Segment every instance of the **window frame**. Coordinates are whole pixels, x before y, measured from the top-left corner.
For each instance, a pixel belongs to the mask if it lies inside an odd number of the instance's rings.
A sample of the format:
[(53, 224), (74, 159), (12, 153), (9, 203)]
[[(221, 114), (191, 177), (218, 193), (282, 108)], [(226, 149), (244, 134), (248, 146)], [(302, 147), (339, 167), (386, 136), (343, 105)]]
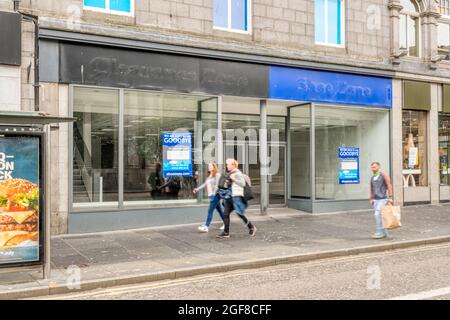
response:
[[(406, 45), (407, 57), (412, 58), (421, 58), (422, 56), (422, 37), (421, 33), (422, 29), (421, 25), (420, 8), (417, 2), (413, 1), (415, 2), (416, 10), (420, 10), (419, 11), (411, 12), (412, 11), (402, 9), (399, 14), (402, 15), (406, 16)], [(410, 56), (409, 45), (409, 26), (408, 22), (410, 17), (417, 21), (416, 35), (416, 42), (417, 52), (418, 52), (417, 56), (411, 55)], [(399, 35), (401, 39), (402, 26), (400, 25)], [(412, 0), (408, 0), (406, 1), (410, 1)], [(399, 44), (399, 48), (400, 50), (400, 46)]]
[[(443, 7), (442, 4), (443, 0), (440, 0), (438, 6), (440, 14), (441, 13), (442, 17), (450, 19), (450, 1), (448, 0), (447, 0), (449, 3), (449, 5), (447, 9), (444, 5)], [(448, 11), (448, 14), (445, 14), (441, 12), (443, 11), (446, 10)], [(443, 9), (444, 8), (446, 9)]]
[[(345, 48), (346, 46), (346, 22), (345, 17), (346, 17), (345, 13), (346, 9), (346, 1), (344, 0), (339, 0), (341, 4), (340, 12), (341, 12), (340, 16), (341, 26), (340, 34), (341, 36), (341, 44), (338, 44), (326, 42), (321, 42), (314, 39), (316, 45), (333, 47), (340, 48)], [(328, 1), (330, 0), (324, 0), (325, 2), (325, 39), (328, 40)], [(316, 25), (316, 21), (315, 20), (314, 25)], [(313, 2), (316, 4), (316, 1)], [(314, 33), (314, 37), (315, 39), (315, 35)]]
[[(430, 148), (429, 145), (429, 135), (430, 137), (429, 128), (430, 130), (429, 117), (430, 111), (424, 110), (402, 109), (402, 176), (405, 170), (421, 170), (418, 180), (419, 184), (412, 187), (409, 186), (409, 180), (407, 180), (408, 185), (404, 186), (405, 180), (403, 180), (402, 184), (404, 188), (423, 187), (430, 187), (430, 177), (428, 169), (430, 167), (428, 163), (430, 156), (428, 153)], [(418, 123), (417, 130), (418, 131), (417, 138), (418, 140), (416, 148), (417, 148), (417, 156), (420, 161), (419, 164), (419, 168), (405, 168), (405, 142), (406, 138), (403, 134), (404, 128), (405, 113), (409, 113), (408, 120), (411, 122), (413, 112), (417, 114)], [(424, 133), (424, 137), (422, 147), (419, 151), (420, 141), (420, 136), (419, 138), (420, 130), (420, 113), (424, 116), (425, 121), (423, 122), (425, 126), (424, 131), (422, 127)], [(424, 156), (425, 154), (425, 160), (419, 158), (421, 151)], [(426, 184), (421, 185), (421, 177), (423, 180), (425, 176)], [(438, 138), (439, 140), (439, 133)]]
[[(214, 24), (214, 14), (213, 17), (213, 30), (217, 30), (236, 33), (245, 34), (251, 34), (252, 32), (252, 0), (245, 0), (247, 5), (247, 30), (243, 30), (237, 29), (232, 28), (231, 5), (231, 1), (233, 0), (227, 0), (228, 6), (227, 10), (228, 26), (227, 28), (216, 26)], [(213, 9), (214, 11), (214, 7), (213, 5)]]
[(123, 16), (134, 17), (135, 13), (135, 0), (129, 0), (130, 2), (130, 12), (121, 11), (113, 10), (110, 9), (110, 0), (105, 0), (105, 9), (96, 7), (90, 6), (85, 5), (83, 0), (83, 10), (91, 11), (94, 12), (98, 12), (107, 14), (118, 15)]

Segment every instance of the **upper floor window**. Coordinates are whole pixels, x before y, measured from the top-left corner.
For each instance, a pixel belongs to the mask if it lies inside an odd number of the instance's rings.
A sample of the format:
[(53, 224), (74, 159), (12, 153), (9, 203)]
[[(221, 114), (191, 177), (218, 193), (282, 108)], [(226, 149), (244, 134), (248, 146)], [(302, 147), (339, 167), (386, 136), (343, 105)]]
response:
[(315, 0), (315, 42), (319, 44), (343, 46), (344, 44), (344, 36), (345, 32), (344, 28), (345, 24), (344, 13), (344, 0)]
[(400, 51), (407, 51), (407, 56), (419, 57), (419, 45), (420, 23), (419, 8), (416, 2), (412, 0), (402, 0), (401, 5), (402, 3), (403, 8), (400, 14), (400, 24), (399, 28), (400, 34)]
[(439, 4), (440, 12), (441, 14), (446, 16), (450, 16), (450, 0), (439, 0)]
[(214, 27), (218, 29), (223, 29), (229, 31), (242, 32), (246, 33), (249, 32), (250, 18), (250, 4), (251, 0), (214, 0), (214, 10), (213, 19)]
[(83, 5), (84, 9), (101, 12), (112, 14), (127, 15), (134, 15), (134, 0), (84, 0)]
[(444, 55), (446, 56), (445, 60), (450, 60), (450, 24), (446, 23), (439, 23), (438, 26), (438, 54), (440, 55)]

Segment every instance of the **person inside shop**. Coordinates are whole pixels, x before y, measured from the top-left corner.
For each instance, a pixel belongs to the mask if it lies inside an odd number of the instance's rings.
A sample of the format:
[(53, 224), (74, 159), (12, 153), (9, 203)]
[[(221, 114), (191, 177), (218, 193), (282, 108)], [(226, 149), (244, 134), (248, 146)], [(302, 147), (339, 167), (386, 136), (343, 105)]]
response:
[(165, 184), (160, 187), (165, 190), (165, 198), (172, 199), (178, 199), (180, 190), (181, 190), (182, 181), (182, 177), (180, 176), (175, 175), (171, 175), (166, 178), (166, 180)]
[(164, 185), (164, 179), (162, 173), (162, 164), (159, 162), (155, 164), (155, 171), (151, 173), (148, 179), (148, 182), (151, 188), (150, 194), (153, 199), (156, 200), (162, 199), (164, 196), (164, 190), (162, 186)]

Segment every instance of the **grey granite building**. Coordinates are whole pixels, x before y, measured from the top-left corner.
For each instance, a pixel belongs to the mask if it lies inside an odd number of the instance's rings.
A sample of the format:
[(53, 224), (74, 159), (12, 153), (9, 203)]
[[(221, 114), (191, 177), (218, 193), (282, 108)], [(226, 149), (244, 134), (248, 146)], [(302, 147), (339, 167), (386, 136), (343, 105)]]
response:
[[(52, 233), (80, 233), (204, 221), (208, 201), (206, 192), (192, 193), (206, 177), (207, 161), (214, 160), (220, 164), (228, 157), (239, 158), (242, 170), (251, 177), (256, 195), (251, 204), (263, 212), (273, 206), (286, 206), (314, 213), (368, 208), (370, 163), (380, 161), (384, 171), (392, 176), (395, 202), (402, 205), (450, 201), (448, 161), (450, 127), (450, 2), (446, 0), (144, 0), (0, 0), (0, 66), (0, 111), (44, 111), (56, 116), (72, 116), (77, 119), (73, 125), (63, 124), (52, 127)], [(170, 141), (175, 138), (191, 142), (173, 145)], [(211, 138), (208, 130), (224, 134)], [(18, 20), (22, 30), (16, 33)], [(19, 47), (19, 53), (7, 49)], [(266, 166), (260, 159), (271, 160)]]

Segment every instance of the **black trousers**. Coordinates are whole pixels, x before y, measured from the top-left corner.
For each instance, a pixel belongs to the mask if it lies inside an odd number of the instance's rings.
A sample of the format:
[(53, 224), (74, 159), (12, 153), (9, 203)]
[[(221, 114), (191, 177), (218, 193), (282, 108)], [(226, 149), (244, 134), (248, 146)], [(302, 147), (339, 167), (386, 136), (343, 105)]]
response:
[[(224, 229), (224, 233), (229, 234), (230, 222), (230, 215), (233, 210), (234, 212), (233, 200), (231, 199), (226, 199), (223, 201), (224, 207), (224, 223), (225, 227)], [(238, 215), (243, 221), (247, 226), (249, 230), (253, 228), (253, 224), (242, 214), (243, 215), (239, 214)]]

